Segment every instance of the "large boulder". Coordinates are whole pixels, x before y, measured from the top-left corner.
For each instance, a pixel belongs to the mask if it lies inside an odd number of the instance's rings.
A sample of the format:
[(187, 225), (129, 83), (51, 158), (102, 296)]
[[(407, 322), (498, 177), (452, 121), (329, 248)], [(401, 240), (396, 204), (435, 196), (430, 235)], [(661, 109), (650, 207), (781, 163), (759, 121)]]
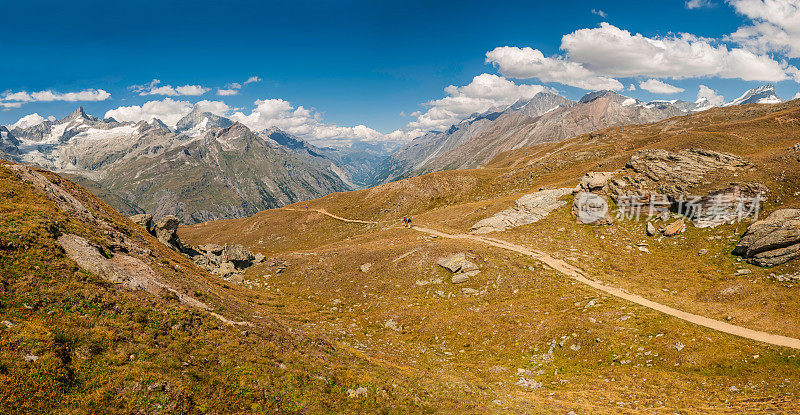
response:
[(243, 246), (239, 244), (225, 244), (222, 254), (222, 258), (223, 262), (230, 262), (240, 269), (246, 268), (252, 265), (252, 262), (255, 258), (254, 254)]
[(183, 251), (183, 246), (178, 236), (177, 231), (180, 222), (178, 218), (171, 215), (169, 215), (156, 220), (153, 226), (153, 232), (160, 241), (166, 245), (180, 252)]
[(148, 233), (153, 233), (153, 216), (149, 214), (138, 214), (129, 217), (133, 222), (141, 226), (146, 229)]
[(800, 209), (781, 209), (774, 212), (764, 219), (750, 225), (738, 244), (734, 249), (733, 253), (742, 257), (752, 264), (764, 267), (770, 267), (781, 264), (800, 257)]
[(609, 199), (604, 195), (589, 192), (581, 191), (575, 197), (573, 201), (572, 213), (577, 219), (579, 223), (591, 225), (609, 225), (613, 223), (610, 206)]
[(604, 191), (608, 182), (615, 173), (613, 172), (589, 172), (581, 179), (578, 186), (581, 191), (599, 193)]
[(541, 220), (554, 210), (566, 204), (567, 202), (559, 200), (560, 197), (570, 193), (573, 189), (566, 188), (545, 190), (526, 195), (518, 199), (513, 207), (500, 212), (491, 217), (481, 220), (471, 227), (471, 233), (484, 234), (496, 231), (502, 231), (511, 228), (527, 225)]

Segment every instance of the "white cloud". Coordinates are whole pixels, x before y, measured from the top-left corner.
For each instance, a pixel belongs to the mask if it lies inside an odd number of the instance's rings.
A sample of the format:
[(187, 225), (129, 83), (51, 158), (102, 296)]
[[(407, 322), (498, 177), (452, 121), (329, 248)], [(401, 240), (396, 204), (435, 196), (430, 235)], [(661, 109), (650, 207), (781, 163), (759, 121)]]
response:
[(597, 75), (579, 63), (574, 62), (558, 57), (550, 58), (545, 56), (539, 50), (528, 47), (521, 48), (505, 46), (496, 48), (486, 53), (486, 62), (495, 65), (504, 76), (522, 79), (537, 78), (543, 82), (555, 82), (588, 90), (608, 89), (613, 90), (619, 90), (624, 87), (620, 82), (614, 79)]
[(218, 89), (216, 93), (220, 96), (228, 96), (237, 95), (239, 91), (238, 89)]
[(630, 84), (628, 88), (626, 89), (629, 91), (636, 91), (637, 89), (635, 85), (636, 84)]
[(642, 76), (680, 79), (685, 78), (714, 76), (724, 78), (737, 78), (749, 81), (780, 81), (788, 78), (784, 70), (784, 65), (765, 55), (757, 55), (747, 50), (737, 48), (729, 50), (725, 44), (713, 45), (711, 41), (688, 34), (676, 36), (649, 38), (639, 34), (632, 34), (607, 23), (601, 23), (599, 28), (581, 29), (562, 37), (561, 48), (566, 51), (570, 60), (580, 63), (587, 69), (606, 76), (617, 77), (631, 77)]
[(3, 97), (3, 101), (30, 102), (41, 102), (64, 101), (70, 102), (85, 101), (103, 101), (109, 99), (111, 94), (104, 90), (100, 89), (89, 89), (77, 92), (59, 93), (49, 90), (28, 93), (24, 91), (16, 92), (7, 92)]
[(725, 100), (723, 96), (719, 94), (714, 90), (704, 85), (700, 85), (699, 90), (697, 96), (697, 102), (700, 102), (706, 100), (708, 101), (710, 105), (716, 106), (720, 106), (724, 104)]
[(134, 85), (130, 88), (141, 96), (155, 95), (174, 96), (199, 96), (204, 94), (211, 89), (198, 85), (186, 85), (174, 87), (170, 85), (160, 85), (161, 81), (157, 79), (153, 79), (150, 83), (142, 85)]
[(237, 89), (237, 90), (242, 88), (242, 85), (243, 84), (234, 82), (235, 83), (230, 83), (226, 85), (226, 88), (231, 89)]
[(607, 18), (607, 13), (602, 10), (598, 9), (593, 9), (592, 8), (591, 13), (599, 16), (603, 18)]
[(737, 12), (753, 20), (753, 24), (740, 27), (737, 31), (726, 37), (726, 40), (735, 42), (757, 53), (774, 52), (779, 52), (791, 58), (800, 58), (800, 1), (794, 0), (727, 0)]
[(0, 108), (3, 108), (3, 110), (7, 110), (13, 108), (19, 108), (24, 104), (21, 102), (0, 102)]
[(52, 116), (48, 118), (43, 117), (37, 113), (33, 113), (25, 116), (21, 118), (15, 123), (11, 125), (9, 129), (20, 128), (24, 129), (30, 127), (43, 123), (45, 121), (55, 119)]
[(685, 7), (690, 10), (693, 9), (708, 8), (713, 6), (713, 5), (710, 0), (688, 0), (686, 1), (685, 2)]
[(430, 130), (443, 130), (465, 119), (474, 113), (481, 113), (494, 108), (507, 106), (522, 98), (531, 98), (537, 94), (548, 89), (539, 85), (519, 85), (505, 78), (496, 75), (484, 73), (475, 77), (467, 86), (449, 86), (444, 89), (448, 96), (424, 104), (430, 108), (423, 113), (418, 111), (409, 115), (417, 119), (408, 123), (408, 129), (425, 131)]
[(797, 92), (793, 97), (792, 99), (794, 99), (792, 100), (796, 99), (800, 98), (800, 92)]
[(256, 76), (251, 76), (243, 83), (245, 84), (261, 82), (262, 80), (260, 77)]
[[(160, 101), (149, 101), (140, 106), (136, 105), (121, 107), (106, 112), (104, 118), (112, 117), (120, 122), (127, 121), (137, 122), (140, 121), (148, 121), (156, 117), (170, 127), (174, 127), (180, 119), (189, 113), (192, 109), (194, 105), (188, 101), (178, 101), (170, 98), (166, 98)], [(196, 104), (201, 110), (210, 112), (223, 116), (231, 109), (224, 102), (203, 100)]]
[(661, 94), (672, 94), (679, 93), (685, 91), (685, 89), (677, 87), (655, 79), (650, 79), (644, 82), (640, 82), (639, 87), (643, 89), (652, 93)]
[(230, 116), (231, 119), (240, 122), (257, 131), (275, 127), (313, 143), (317, 145), (328, 146), (337, 146), (348, 145), (355, 141), (375, 141), (400, 139), (404, 136), (384, 135), (377, 131), (363, 125), (358, 125), (354, 127), (345, 127), (323, 122), (321, 114), (301, 106), (295, 107), (290, 102), (280, 99), (255, 100), (256, 107), (249, 115), (242, 112), (236, 112)]

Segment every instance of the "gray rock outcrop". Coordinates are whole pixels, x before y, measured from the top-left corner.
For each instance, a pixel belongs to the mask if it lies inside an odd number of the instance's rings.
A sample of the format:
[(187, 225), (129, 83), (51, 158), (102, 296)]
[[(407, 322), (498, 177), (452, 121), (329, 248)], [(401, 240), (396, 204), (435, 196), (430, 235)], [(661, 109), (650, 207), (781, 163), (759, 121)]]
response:
[(173, 249), (188, 256), (198, 266), (226, 279), (239, 282), (243, 280), (242, 272), (255, 264), (263, 262), (265, 258), (263, 254), (254, 254), (243, 246), (239, 244), (230, 244), (222, 245), (211, 243), (194, 247), (183, 243), (177, 233), (180, 222), (175, 216), (167, 216), (157, 220), (153, 223), (151, 215), (143, 214), (130, 217), (131, 220), (147, 229), (149, 233), (157, 238), (160, 242)]
[(518, 199), (513, 207), (502, 211), (491, 217), (481, 220), (471, 227), (471, 232), (477, 234), (484, 234), (497, 231), (502, 231), (511, 228), (527, 225), (538, 221), (544, 218), (554, 210), (562, 206), (566, 205), (567, 202), (558, 199), (572, 191), (569, 187), (560, 189), (544, 190), (534, 193), (526, 195)]
[(733, 250), (733, 254), (738, 255), (746, 259), (749, 263), (764, 267), (770, 267), (782, 264), (800, 257), (800, 209), (781, 209), (774, 212), (764, 219), (750, 225), (738, 244)]

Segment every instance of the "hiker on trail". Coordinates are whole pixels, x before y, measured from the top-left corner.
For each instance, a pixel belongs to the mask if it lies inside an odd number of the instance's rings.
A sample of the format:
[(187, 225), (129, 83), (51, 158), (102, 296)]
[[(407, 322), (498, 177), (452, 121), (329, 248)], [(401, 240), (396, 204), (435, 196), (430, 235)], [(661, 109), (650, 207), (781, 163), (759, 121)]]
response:
[(406, 217), (404, 217), (402, 218), (403, 226), (406, 227), (408, 222), (408, 218)]
[(308, 212), (309, 208), (309, 205), (306, 205), (306, 209)]
[(412, 228), (412, 223), (411, 223), (412, 221), (410, 217), (408, 217), (407, 220), (407, 226), (409, 229)]

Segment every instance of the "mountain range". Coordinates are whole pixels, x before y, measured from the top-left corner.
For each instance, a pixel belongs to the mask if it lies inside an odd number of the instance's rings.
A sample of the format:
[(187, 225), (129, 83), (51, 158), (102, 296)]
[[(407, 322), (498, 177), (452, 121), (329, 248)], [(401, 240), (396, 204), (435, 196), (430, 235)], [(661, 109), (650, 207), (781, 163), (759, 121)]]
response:
[[(112, 118), (102, 119), (88, 115), (80, 107), (61, 120), (47, 120), (37, 124), (16, 123), (11, 128), (0, 126), (0, 158), (36, 166), (66, 175), (93, 192), (122, 213), (133, 214), (145, 211), (157, 217), (173, 214), (186, 223), (248, 216), (258, 211), (316, 198), (335, 192), (357, 189), (436, 171), (479, 167), (502, 152), (546, 142), (555, 142), (586, 133), (611, 127), (654, 122), (670, 117), (710, 109), (709, 101), (701, 99), (694, 103), (677, 100), (643, 102), (612, 91), (595, 91), (573, 101), (551, 92), (542, 92), (529, 99), (521, 99), (506, 107), (475, 114), (444, 131), (430, 131), (396, 150), (381, 142), (357, 142), (346, 148), (321, 148), (276, 128), (254, 131), (244, 125), (196, 107), (171, 128), (158, 119), (136, 122), (119, 122)], [(728, 105), (782, 102), (770, 84), (749, 91)]]
[[(706, 99), (699, 99), (694, 103), (679, 100), (643, 102), (612, 91), (604, 90), (588, 93), (575, 102), (550, 92), (542, 92), (527, 100), (519, 100), (506, 108), (491, 110), (481, 114), (476, 114), (444, 131), (432, 131), (412, 141), (391, 155), (376, 173), (374, 185), (441, 170), (471, 168), (483, 165), (502, 152), (546, 142), (560, 141), (578, 135), (611, 127), (655, 122), (667, 118), (707, 110), (713, 107)], [(782, 102), (772, 85), (764, 85), (747, 92), (735, 101), (726, 105), (741, 105), (755, 103), (777, 103)]]

